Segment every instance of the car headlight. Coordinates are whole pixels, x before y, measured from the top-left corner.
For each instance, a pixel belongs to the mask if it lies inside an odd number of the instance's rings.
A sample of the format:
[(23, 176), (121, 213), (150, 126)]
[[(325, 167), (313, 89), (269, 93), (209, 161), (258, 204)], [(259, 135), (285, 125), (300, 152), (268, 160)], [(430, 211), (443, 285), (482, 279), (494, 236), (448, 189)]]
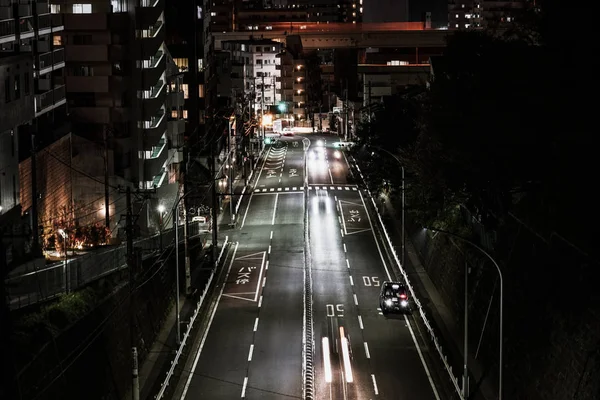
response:
[(402, 307), (406, 307), (408, 306), (408, 302), (406, 300), (402, 300), (400, 304), (401, 304)]
[(335, 151), (334, 153), (334, 157), (337, 159), (341, 158), (341, 153), (339, 151)]
[(391, 306), (392, 305), (392, 301), (391, 299), (387, 299), (386, 298), (385, 303), (387, 306)]
[(317, 146), (321, 147), (323, 146), (323, 142), (322, 140), (318, 140), (316, 144)]

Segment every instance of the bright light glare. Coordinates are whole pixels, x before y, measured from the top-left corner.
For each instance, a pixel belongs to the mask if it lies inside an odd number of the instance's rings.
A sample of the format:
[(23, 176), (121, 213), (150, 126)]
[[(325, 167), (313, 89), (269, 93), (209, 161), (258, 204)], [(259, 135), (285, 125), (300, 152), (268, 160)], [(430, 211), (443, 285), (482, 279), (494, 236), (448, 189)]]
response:
[(334, 153), (334, 157), (337, 159), (340, 159), (341, 158), (341, 154), (340, 152), (336, 150)]
[(316, 144), (317, 146), (322, 147), (324, 144), (322, 140), (318, 140)]
[(408, 304), (409, 303), (405, 300), (403, 300), (402, 299), (401, 304), (402, 307), (406, 307)]
[(329, 340), (328, 337), (323, 337), (322, 339), (323, 357), (324, 366), (325, 380), (326, 382), (331, 383), (332, 381), (332, 374), (330, 354)]
[(385, 302), (386, 305), (391, 306), (392, 304), (392, 300), (390, 299), (386, 299)]
[(163, 213), (165, 210), (165, 206), (161, 204), (162, 205), (158, 205), (157, 209), (159, 213)]
[(342, 351), (346, 381), (349, 383), (353, 382), (353, 376), (349, 353), (349, 344), (347, 339), (344, 335), (344, 331), (343, 327), (340, 327), (340, 332)]

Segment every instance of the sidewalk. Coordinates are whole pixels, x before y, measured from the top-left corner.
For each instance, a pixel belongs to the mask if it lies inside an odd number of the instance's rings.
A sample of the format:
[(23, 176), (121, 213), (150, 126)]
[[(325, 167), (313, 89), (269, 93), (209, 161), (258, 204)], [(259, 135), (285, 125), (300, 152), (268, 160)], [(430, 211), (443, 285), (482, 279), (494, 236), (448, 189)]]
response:
[[(461, 386), (463, 359), (463, 328), (454, 319), (450, 310), (445, 304), (440, 294), (422, 264), (418, 253), (411, 240), (410, 235), (406, 236), (406, 263), (404, 267), (411, 283), (417, 293), (426, 314), (439, 334), (440, 343), (448, 358), (449, 365), (453, 365), (453, 371)], [(493, 387), (488, 376), (481, 383), (481, 387), (476, 387), (483, 374), (483, 366), (470, 355), (468, 361), (470, 381), (471, 400), (488, 400), (495, 399), (497, 395), (497, 389)], [(385, 200), (376, 202), (382, 208), (380, 212), (394, 247), (401, 249), (402, 241), (401, 218), (387, 196)]]

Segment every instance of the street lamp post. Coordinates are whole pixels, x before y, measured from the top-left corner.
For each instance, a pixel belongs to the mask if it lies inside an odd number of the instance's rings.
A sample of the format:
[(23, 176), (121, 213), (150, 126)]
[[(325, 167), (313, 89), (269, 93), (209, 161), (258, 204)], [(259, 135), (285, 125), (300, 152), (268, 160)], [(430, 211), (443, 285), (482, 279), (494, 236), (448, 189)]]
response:
[(401, 261), (403, 268), (405, 265), (406, 241), (405, 226), (405, 170), (398, 156), (387, 150), (378, 146), (369, 146), (375, 149), (382, 151), (393, 157), (399, 165), (401, 169), (401, 188), (402, 212), (401, 218), (402, 248)]
[(165, 207), (162, 204), (157, 207), (157, 209), (159, 213), (159, 236), (160, 250), (162, 253), (163, 249), (163, 215), (165, 211)]
[(60, 234), (64, 241), (65, 257), (64, 259), (63, 274), (65, 281), (65, 291), (68, 295), (69, 291), (69, 282), (68, 265), (68, 261), (67, 240), (68, 236), (66, 232), (62, 229), (59, 229), (58, 232)]
[[(498, 400), (502, 400), (503, 376), (503, 306), (504, 302), (503, 297), (503, 275), (500, 267), (493, 257), (481, 247), (469, 239), (451, 232), (435, 228), (424, 228), (436, 232), (446, 234), (461, 240), (471, 245), (485, 255), (495, 266), (499, 275), (500, 291), (499, 329), (499, 378)], [(467, 359), (466, 346), (465, 348), (464, 361), (466, 366)], [(465, 318), (467, 317), (467, 313), (465, 311)], [(467, 339), (465, 336), (465, 347)], [(468, 306), (465, 303), (465, 308)], [(465, 294), (465, 296), (465, 301), (467, 298)]]

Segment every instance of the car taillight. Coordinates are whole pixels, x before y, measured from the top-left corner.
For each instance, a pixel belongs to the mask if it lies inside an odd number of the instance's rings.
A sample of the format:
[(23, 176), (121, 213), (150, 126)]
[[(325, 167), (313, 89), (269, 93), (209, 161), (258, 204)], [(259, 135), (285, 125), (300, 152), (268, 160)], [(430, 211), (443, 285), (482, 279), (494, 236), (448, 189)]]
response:
[(402, 299), (406, 299), (407, 297), (407, 295), (405, 294), (401, 294), (400, 297)]

